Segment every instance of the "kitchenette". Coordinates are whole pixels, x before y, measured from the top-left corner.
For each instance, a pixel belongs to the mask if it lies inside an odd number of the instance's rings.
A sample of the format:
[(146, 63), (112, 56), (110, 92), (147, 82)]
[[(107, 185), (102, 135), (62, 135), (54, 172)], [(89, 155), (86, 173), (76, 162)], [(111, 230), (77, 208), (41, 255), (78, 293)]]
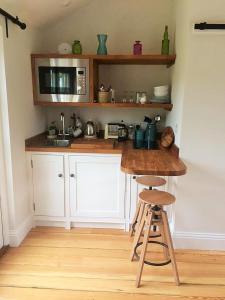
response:
[[(166, 112), (173, 109), (170, 97), (170, 84), (155, 86), (156, 82), (169, 82), (169, 67), (173, 65), (176, 59), (175, 55), (79, 55), (66, 53), (67, 49), (64, 44), (63, 53), (51, 54), (31, 54), (34, 104), (41, 106), (46, 110), (48, 117), (48, 127), (46, 131), (25, 141), (29, 179), (31, 206), (34, 216), (34, 225), (62, 226), (68, 229), (72, 227), (88, 227), (121, 228), (128, 231), (135, 211), (138, 198), (138, 194), (143, 187), (137, 184), (136, 179), (138, 175), (155, 175), (167, 177), (167, 185), (162, 189), (173, 192), (173, 178), (186, 174), (186, 166), (179, 157), (179, 149), (175, 144), (175, 135), (171, 127), (165, 126)], [(129, 70), (137, 72), (135, 78), (129, 80)], [(155, 81), (151, 79), (150, 88), (148, 82), (152, 76), (151, 71), (156, 75)]]

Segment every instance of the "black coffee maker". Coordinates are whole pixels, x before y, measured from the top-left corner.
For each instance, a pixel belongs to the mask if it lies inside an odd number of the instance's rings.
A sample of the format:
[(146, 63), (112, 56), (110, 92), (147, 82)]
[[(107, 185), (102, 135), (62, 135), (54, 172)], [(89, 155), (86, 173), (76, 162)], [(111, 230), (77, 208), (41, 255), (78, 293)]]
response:
[(118, 142), (126, 141), (128, 138), (128, 130), (127, 126), (123, 123), (120, 123), (118, 127)]

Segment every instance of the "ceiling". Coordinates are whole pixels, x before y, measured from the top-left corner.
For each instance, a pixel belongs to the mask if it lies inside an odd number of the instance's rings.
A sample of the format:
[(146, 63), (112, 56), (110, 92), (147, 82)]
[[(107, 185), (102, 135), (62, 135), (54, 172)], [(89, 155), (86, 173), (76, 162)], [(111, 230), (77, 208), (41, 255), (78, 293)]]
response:
[(0, 7), (8, 11), (9, 13), (18, 15), (21, 21), (26, 22), (30, 25), (36, 27), (42, 27), (55, 22), (60, 18), (65, 17), (73, 12), (77, 9), (88, 4), (94, 0), (0, 0)]

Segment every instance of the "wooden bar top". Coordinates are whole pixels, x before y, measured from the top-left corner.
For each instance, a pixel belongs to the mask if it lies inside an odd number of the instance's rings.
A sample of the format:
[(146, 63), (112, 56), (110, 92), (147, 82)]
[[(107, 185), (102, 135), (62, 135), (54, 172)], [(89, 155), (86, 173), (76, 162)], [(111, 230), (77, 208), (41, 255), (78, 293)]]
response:
[[(70, 144), (68, 147), (55, 147), (47, 145), (46, 140), (45, 134), (41, 134), (26, 140), (25, 145), (25, 151), (42, 152), (49, 152), (72, 153), (82, 153), (117, 154), (122, 154), (121, 165), (121, 170), (126, 173), (130, 174), (141, 175), (148, 175), (171, 176), (180, 176), (186, 174), (186, 166), (178, 156), (179, 150), (175, 145), (169, 150), (160, 149), (156, 150), (146, 150), (134, 149), (131, 141), (119, 143), (115, 141), (114, 147), (110, 149), (108, 147), (104, 149), (104, 147), (100, 148), (95, 146), (95, 142), (93, 139), (93, 148), (90, 147), (86, 148), (78, 148), (80, 147), (72, 148)], [(78, 139), (74, 141), (78, 143), (83, 139)], [(101, 142), (104, 144), (104, 141)]]

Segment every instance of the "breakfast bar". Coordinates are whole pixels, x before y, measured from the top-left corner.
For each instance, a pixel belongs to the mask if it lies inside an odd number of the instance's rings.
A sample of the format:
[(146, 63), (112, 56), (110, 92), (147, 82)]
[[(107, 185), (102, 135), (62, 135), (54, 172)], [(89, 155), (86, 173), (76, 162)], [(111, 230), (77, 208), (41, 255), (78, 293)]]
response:
[(129, 174), (142, 175), (174, 176), (180, 176), (186, 174), (186, 167), (182, 160), (179, 157), (179, 149), (175, 144), (169, 149), (164, 149), (150, 150), (134, 149), (132, 141), (128, 141), (120, 143), (116, 141), (112, 141), (112, 147), (109, 146), (108, 140), (100, 139), (91, 141), (87, 144), (83, 138), (74, 141), (76, 147), (72, 147), (72, 143), (66, 147), (54, 147), (46, 145), (46, 134), (41, 134), (26, 140), (26, 151), (41, 152), (55, 152), (78, 153), (113, 154), (121, 154), (121, 170), (125, 173)]

